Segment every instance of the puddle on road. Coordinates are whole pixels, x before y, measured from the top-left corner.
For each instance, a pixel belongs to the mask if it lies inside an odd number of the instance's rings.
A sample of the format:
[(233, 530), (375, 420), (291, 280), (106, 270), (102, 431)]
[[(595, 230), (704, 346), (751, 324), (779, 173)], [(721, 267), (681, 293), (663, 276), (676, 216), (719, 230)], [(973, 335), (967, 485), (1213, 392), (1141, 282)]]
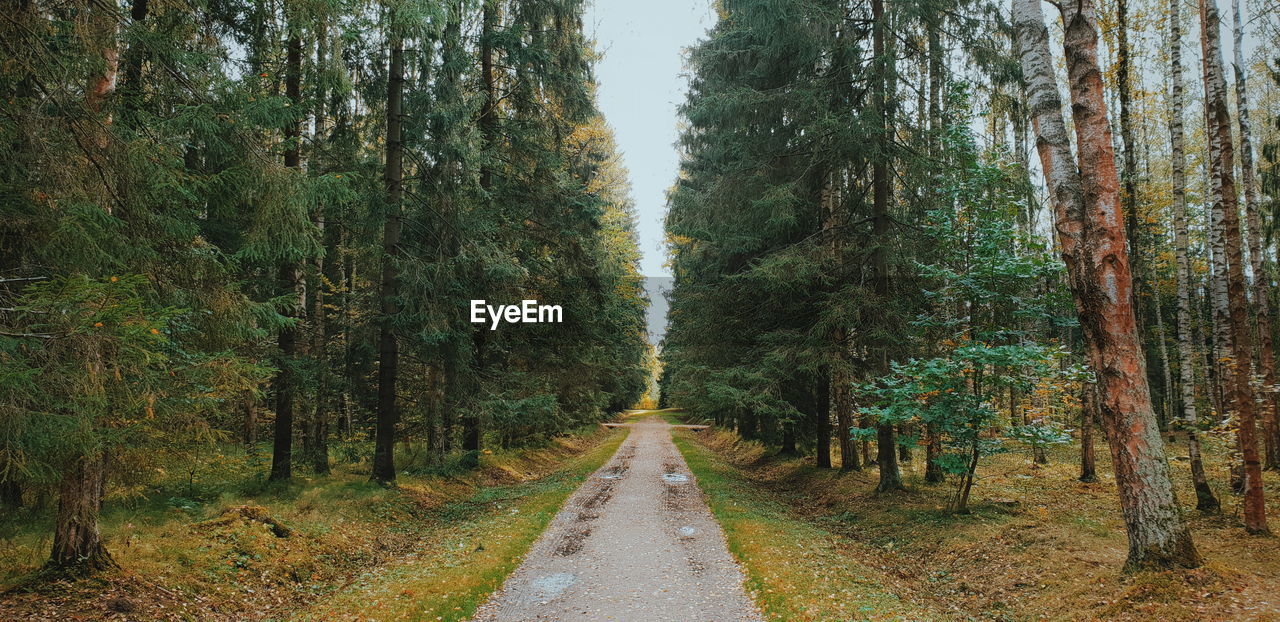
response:
[(621, 479), (622, 475), (611, 474), (603, 475), (599, 476), (600, 479), (613, 480)]
[(531, 585), (537, 593), (537, 598), (543, 601), (548, 601), (557, 597), (576, 581), (576, 576), (570, 573), (556, 573), (531, 580)]
[(683, 526), (678, 529), (679, 534), (683, 537), (691, 537), (698, 532), (694, 527), (688, 526)]
[(663, 480), (669, 483), (684, 483), (688, 481), (688, 476), (680, 473), (666, 473), (662, 475)]

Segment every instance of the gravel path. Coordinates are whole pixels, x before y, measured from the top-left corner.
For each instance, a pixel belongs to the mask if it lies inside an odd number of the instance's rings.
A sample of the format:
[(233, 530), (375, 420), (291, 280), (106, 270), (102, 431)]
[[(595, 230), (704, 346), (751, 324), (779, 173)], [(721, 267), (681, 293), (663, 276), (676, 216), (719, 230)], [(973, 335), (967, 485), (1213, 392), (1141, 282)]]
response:
[(576, 491), (504, 586), (478, 609), (474, 621), (557, 620), (700, 621), (762, 620), (743, 589), (743, 575), (728, 552), (721, 529), (713, 519), (692, 476), (670, 436), (670, 425), (653, 416), (631, 426), (631, 432), (612, 459)]

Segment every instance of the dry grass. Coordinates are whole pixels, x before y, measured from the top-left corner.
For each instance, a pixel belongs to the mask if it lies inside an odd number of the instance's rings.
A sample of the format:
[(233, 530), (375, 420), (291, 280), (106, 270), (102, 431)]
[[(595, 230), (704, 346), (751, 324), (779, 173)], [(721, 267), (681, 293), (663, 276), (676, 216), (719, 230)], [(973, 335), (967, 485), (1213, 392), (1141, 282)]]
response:
[[(121, 569), (76, 582), (41, 580), (33, 574), (48, 553), (47, 519), (40, 518), (29, 525), (3, 522), (4, 538), (0, 553), (0, 587), (8, 588), (0, 597), (0, 619), (226, 619), (276, 619), (307, 611), (322, 601), (334, 605), (316, 619), (360, 619), (358, 612), (371, 602), (361, 589), (378, 587), (369, 580), (429, 564), (442, 563), (452, 586), (446, 591), (406, 588), (378, 602), (385, 613), (406, 602), (416, 611), (456, 612), (471, 606), (502, 580), (558, 507), (597, 462), (603, 462), (625, 435), (625, 431), (603, 431), (557, 439), (545, 447), (483, 456), (481, 469), (452, 475), (402, 477), (396, 490), (369, 484), (364, 469), (340, 468), (330, 478), (299, 478), (295, 485), (251, 491), (224, 491), (207, 504), (189, 500), (115, 501), (104, 514), (104, 534)], [(266, 522), (251, 517), (260, 514), (288, 528), (291, 534), (280, 538)], [(246, 505), (254, 509), (214, 520), (226, 509)], [(477, 546), (468, 546), (476, 534), (485, 534)]]
[[(923, 484), (921, 459), (907, 464), (909, 492), (877, 496), (875, 470), (847, 474), (813, 469), (809, 460), (778, 459), (722, 430), (686, 436), (682, 448), (708, 453), (707, 462), (728, 469), (724, 475), (786, 510), (787, 516), (829, 534), (850, 564), (883, 570), (883, 588), (907, 600), (930, 604), (909, 619), (944, 617), (1008, 620), (1042, 619), (1055, 620), (1280, 620), (1280, 552), (1274, 539), (1247, 536), (1239, 526), (1238, 498), (1220, 490), (1226, 515), (1205, 517), (1187, 509), (1205, 565), (1198, 570), (1120, 574), (1128, 546), (1104, 446), (1099, 448), (1099, 483), (1076, 482), (1076, 449), (1065, 446), (1051, 453), (1051, 464), (1034, 467), (1025, 451), (988, 458), (980, 468), (973, 514), (958, 516), (944, 512), (949, 486)], [(740, 553), (748, 565), (786, 550), (786, 533), (763, 551), (743, 549)], [(1175, 482), (1184, 503), (1192, 499), (1186, 465), (1174, 460)], [(1267, 473), (1270, 508), (1278, 508), (1274, 474)], [(1210, 463), (1214, 477), (1224, 479), (1223, 464)], [(1186, 450), (1181, 442), (1170, 447), (1171, 456)], [(835, 615), (820, 615), (817, 619), (844, 619)]]

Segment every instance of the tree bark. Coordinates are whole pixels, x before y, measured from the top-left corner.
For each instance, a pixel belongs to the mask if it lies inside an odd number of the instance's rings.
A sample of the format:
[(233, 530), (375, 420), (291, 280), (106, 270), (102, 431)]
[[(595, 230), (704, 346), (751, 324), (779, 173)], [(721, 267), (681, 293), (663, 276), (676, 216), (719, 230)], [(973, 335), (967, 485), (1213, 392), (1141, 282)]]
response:
[[(325, 206), (321, 205), (317, 207), (313, 223), (324, 244), (324, 252), (317, 255), (314, 262), (315, 284), (310, 288), (312, 295), (312, 340), (310, 352), (316, 367), (316, 389), (312, 422), (312, 446), (309, 458), (314, 472), (319, 475), (330, 474), (328, 443), (331, 397), (329, 358), (326, 351), (328, 327), (326, 305), (326, 289), (334, 280), (333, 268), (337, 251), (338, 239), (332, 228), (328, 227)], [(314, 128), (314, 144), (324, 145), (326, 130), (326, 94), (322, 84), (317, 86)], [(316, 65), (323, 70), (328, 60), (328, 16), (323, 16), (316, 25)]]
[(395, 319), (399, 312), (398, 295), (398, 263), (400, 252), (403, 182), (403, 139), (402, 135), (404, 79), (404, 47), (399, 25), (392, 23), (390, 27), (389, 45), (390, 49), (386, 117), (387, 138), (384, 177), (386, 196), (381, 277), (379, 290), (380, 302), (378, 393), (375, 448), (371, 480), (384, 485), (393, 485), (396, 478), (394, 459), (395, 430), (398, 419), (396, 387), (398, 368), (398, 343), (395, 331)]
[(1093, 431), (1094, 421), (1097, 415), (1097, 386), (1095, 382), (1086, 381), (1081, 383), (1080, 437), (1081, 443), (1081, 473), (1078, 481), (1085, 482), (1096, 482), (1096, 460), (1094, 446)]
[(107, 569), (116, 565), (103, 543), (99, 527), (99, 519), (105, 488), (105, 458), (100, 452), (76, 459), (63, 475), (59, 488), (59, 501), (51, 555), (48, 566), (59, 569), (74, 571), (90, 571)]
[[(873, 32), (873, 51), (876, 70), (873, 103), (879, 126), (876, 138), (877, 147), (873, 167), (872, 258), (873, 282), (878, 300), (887, 300), (890, 293), (888, 263), (890, 180), (889, 159), (890, 125), (886, 94), (889, 77), (886, 43), (888, 26), (883, 0), (872, 0)], [(877, 463), (879, 471), (878, 493), (903, 489), (896, 449), (896, 434), (892, 424), (878, 423), (877, 428)], [(882, 373), (888, 373), (888, 354), (886, 344), (880, 344), (876, 357)]]
[(1242, 244), (1235, 182), (1233, 173), (1234, 159), (1229, 112), (1226, 100), (1226, 89), (1219, 38), (1220, 21), (1215, 0), (1200, 0), (1202, 58), (1210, 147), (1210, 162), (1213, 209), (1221, 226), (1225, 256), (1223, 260), (1227, 272), (1226, 301), (1219, 300), (1219, 308), (1225, 302), (1225, 313), (1229, 320), (1230, 356), (1224, 365), (1229, 375), (1230, 402), (1236, 411), (1238, 444), (1243, 463), (1244, 487), (1244, 525), (1248, 533), (1268, 533), (1261, 468), (1256, 436), (1255, 404), (1251, 382), (1252, 339), (1242, 253)]
[(822, 376), (819, 380), (816, 387), (811, 393), (812, 420), (815, 426), (815, 464), (818, 469), (832, 469), (831, 452), (831, 442), (829, 377)]
[[(852, 406), (850, 391), (851, 379), (849, 369), (850, 346), (846, 327), (841, 325), (832, 330), (831, 338), (835, 362), (831, 369), (830, 400), (836, 413), (836, 426), (837, 442), (840, 450), (841, 470), (847, 472), (861, 469), (858, 453), (850, 432), (853, 427)], [(840, 189), (843, 185), (837, 182), (842, 178), (843, 172), (828, 173), (825, 185), (824, 201), (826, 210), (826, 227), (834, 267), (838, 274), (844, 274), (843, 244), (844, 234), (841, 229), (842, 201)]]
[[(148, 55), (146, 45), (132, 45), (125, 51), (124, 69), (121, 90), (126, 111), (137, 110), (142, 104), (142, 67)], [(132, 27), (137, 30), (149, 15), (149, 0), (130, 0), (130, 14)]]
[[(943, 61), (943, 49), (939, 32), (941, 28), (941, 23), (934, 23), (929, 25), (928, 40), (928, 67), (929, 77), (928, 94), (929, 119), (931, 134), (929, 138), (930, 156), (935, 158), (940, 156), (939, 137), (945, 129), (943, 117), (942, 88), (944, 77), (945, 65)], [(924, 427), (926, 463), (924, 480), (928, 483), (939, 483), (945, 481), (945, 473), (937, 462), (941, 454), (941, 440), (934, 425), (928, 424)]]
[[(495, 72), (495, 49), (494, 45), (499, 19), (497, 0), (482, 0), (480, 47), (480, 86), (483, 93), (478, 120), (481, 138), (482, 161), (479, 174), (479, 184), (487, 200), (494, 201), (494, 165), (499, 139), (499, 119), (497, 83)], [(462, 417), (462, 450), (472, 455), (467, 459), (472, 466), (477, 465), (483, 439), (483, 432), (479, 414), (473, 411), (464, 413)], [(476, 373), (481, 373), (487, 366), (486, 329), (482, 326), (473, 329), (473, 344)]]
[[(296, 325), (288, 325), (281, 329), (278, 336), (278, 344), (280, 351), (280, 368), (275, 378), (276, 406), (273, 447), (273, 459), (269, 481), (283, 481), (292, 478), (292, 437), (297, 389), (296, 358), (298, 354), (298, 331)], [(290, 31), (286, 44), (285, 94), (295, 108), (301, 105), (301, 67), (302, 43), (299, 26), (291, 16), (288, 21)], [(294, 294), (295, 301), (286, 317), (297, 320), (304, 314), (305, 294), (300, 266), (293, 262), (285, 261), (280, 264), (278, 270), (280, 285), (285, 292)], [(300, 145), (301, 139), (301, 118), (286, 124), (284, 132), (285, 148), (284, 165), (300, 173), (301, 165)]]
[(1131, 82), (1131, 52), (1128, 40), (1128, 23), (1129, 13), (1127, 0), (1117, 0), (1117, 53), (1116, 86), (1120, 105), (1119, 124), (1121, 142), (1123, 146), (1122, 163), (1122, 210), (1125, 215), (1129, 257), (1134, 282), (1133, 293), (1133, 305), (1139, 340), (1144, 339), (1145, 303), (1143, 296), (1143, 284), (1145, 276), (1141, 246), (1142, 227), (1138, 213), (1137, 162), (1137, 146), (1134, 139), (1131, 107), (1132, 91)]
[(1258, 341), (1257, 360), (1262, 383), (1261, 410), (1260, 416), (1265, 454), (1264, 468), (1273, 469), (1280, 468), (1280, 448), (1277, 444), (1277, 394), (1274, 388), (1276, 381), (1276, 367), (1270, 311), (1270, 284), (1264, 269), (1265, 254), (1262, 242), (1257, 181), (1255, 177), (1249, 102), (1247, 92), (1247, 72), (1243, 55), (1243, 24), (1239, 0), (1232, 0), (1233, 18), (1234, 70), (1240, 144), (1241, 183), (1243, 187), (1253, 288), (1254, 309)]
[(1091, 0), (1063, 4), (1064, 39), (1073, 114), (1079, 149), (1079, 170), (1072, 159), (1039, 0), (1013, 0), (1015, 33), (1037, 136), (1037, 146), (1049, 186), (1062, 253), (1091, 364), (1100, 384), (1099, 407), (1108, 432), (1112, 461), (1129, 540), (1126, 568), (1196, 566), (1201, 562), (1179, 511), (1154, 414), (1132, 304), (1132, 291), (1113, 149), (1097, 59), (1096, 12)]
[(1172, 160), (1171, 164), (1177, 291), (1177, 337), (1183, 426), (1187, 434), (1189, 458), (1198, 511), (1216, 512), (1220, 505), (1208, 483), (1201, 455), (1195, 389), (1195, 373), (1196, 357), (1194, 351), (1193, 318), (1191, 302), (1191, 274), (1188, 253), (1188, 237), (1186, 185), (1185, 138), (1183, 123), (1184, 96), (1181, 57), (1181, 0), (1169, 0), (1170, 27), (1171, 83), (1170, 101), (1171, 109), (1170, 133)]

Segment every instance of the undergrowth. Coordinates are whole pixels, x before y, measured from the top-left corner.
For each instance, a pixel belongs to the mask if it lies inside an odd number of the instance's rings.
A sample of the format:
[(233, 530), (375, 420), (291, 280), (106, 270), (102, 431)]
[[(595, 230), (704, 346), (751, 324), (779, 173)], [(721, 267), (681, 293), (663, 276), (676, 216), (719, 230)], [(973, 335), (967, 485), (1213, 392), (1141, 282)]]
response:
[[(445, 467), (433, 473), (402, 475), (395, 489), (368, 483), (367, 466), (338, 463), (330, 477), (297, 476), (289, 484), (269, 484), (261, 477), (263, 458), (232, 447), (209, 451), (197, 472), (184, 469), (185, 460), (171, 458), (157, 468), (158, 482), (148, 487), (114, 489), (104, 508), (102, 527), (109, 549), (121, 567), (81, 581), (47, 581), (38, 571), (49, 553), (52, 508), (22, 510), (0, 518), (0, 619), (100, 619), (121, 613), (132, 619), (278, 619), (326, 601), (334, 604), (316, 619), (360, 619), (369, 599), (357, 590), (372, 586), (369, 577), (391, 576), (420, 562), (447, 560), (452, 588), (443, 592), (424, 589), (383, 601), (383, 611), (392, 611), (402, 599), (418, 611), (436, 611), (444, 619), (460, 619), (449, 612), (468, 611), (504, 577), (568, 495), (592, 469), (609, 456), (625, 436), (625, 431), (597, 430), (555, 439), (540, 447), (483, 455), (480, 468), (468, 471)], [(488, 534), (476, 555), (466, 534)], [(287, 528), (289, 535), (281, 538), (259, 515)]]
[[(748, 571), (759, 600), (776, 619), (886, 619), (905, 611), (907, 619), (1074, 620), (1137, 620), (1280, 619), (1280, 553), (1270, 540), (1245, 535), (1238, 520), (1238, 498), (1223, 490), (1224, 514), (1206, 516), (1185, 508), (1206, 564), (1201, 569), (1122, 574), (1127, 542), (1104, 444), (1098, 450), (1099, 481), (1077, 482), (1078, 445), (1050, 450), (1048, 465), (1036, 465), (1025, 452), (990, 457), (981, 467), (971, 514), (957, 515), (945, 511), (950, 486), (925, 484), (919, 457), (904, 464), (905, 492), (877, 495), (875, 468), (849, 473), (813, 468), (813, 457), (787, 457), (719, 428), (698, 433), (678, 432), (677, 443), (700, 481), (734, 551)], [(1176, 489), (1190, 491), (1187, 464), (1173, 459)], [(1226, 464), (1209, 463), (1218, 480), (1225, 480)], [(876, 594), (891, 594), (903, 600), (898, 606)], [(1271, 505), (1277, 504), (1275, 486), (1267, 487)], [(1170, 443), (1169, 453), (1175, 457), (1185, 447)]]

